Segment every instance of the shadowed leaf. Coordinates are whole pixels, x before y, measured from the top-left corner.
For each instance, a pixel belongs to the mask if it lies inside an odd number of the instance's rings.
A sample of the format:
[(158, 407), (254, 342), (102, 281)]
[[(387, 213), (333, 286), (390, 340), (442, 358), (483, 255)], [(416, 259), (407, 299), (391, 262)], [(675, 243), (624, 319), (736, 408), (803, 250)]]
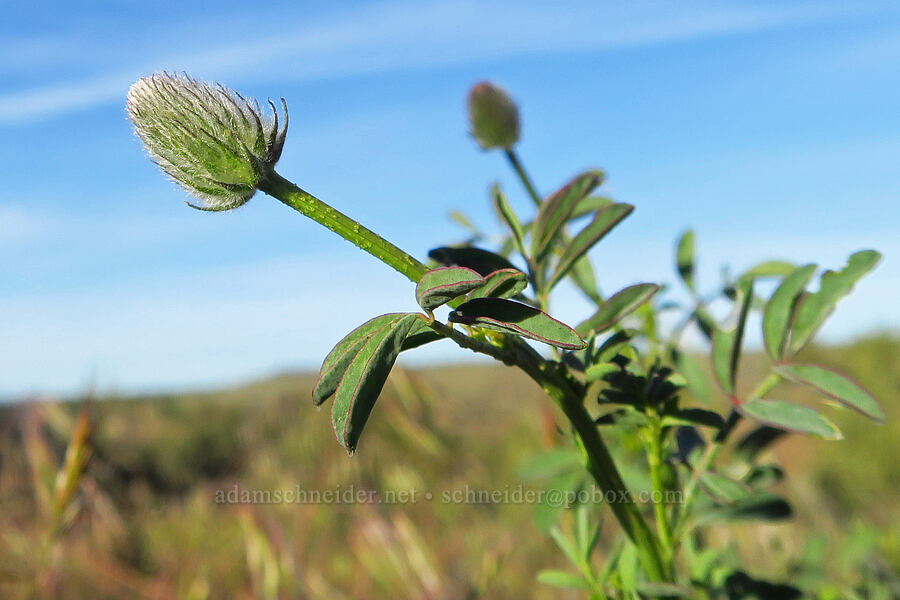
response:
[(787, 433), (784, 429), (773, 427), (767, 425), (763, 425), (753, 430), (744, 437), (736, 446), (736, 452), (749, 462), (753, 461), (757, 455)]
[(681, 408), (665, 414), (662, 419), (662, 426), (666, 427), (676, 425), (697, 425), (721, 429), (725, 424), (724, 420), (718, 413), (700, 408)]
[(460, 266), (474, 270), (480, 275), (485, 276), (495, 271), (505, 269), (515, 269), (516, 267), (505, 258), (495, 253), (479, 248), (469, 246), (467, 247), (442, 247), (431, 250), (428, 254), (430, 258), (445, 266)]
[(492, 330), (524, 337), (566, 349), (582, 349), (586, 344), (573, 329), (539, 310), (527, 305), (509, 300), (494, 298), (477, 298), (464, 303), (449, 315), (449, 321), (481, 327)]
[(706, 525), (718, 523), (755, 520), (770, 521), (775, 521), (787, 519), (792, 515), (792, 510), (789, 504), (783, 499), (777, 496), (766, 493), (762, 493), (737, 500), (731, 504), (713, 507), (699, 514), (695, 524)]

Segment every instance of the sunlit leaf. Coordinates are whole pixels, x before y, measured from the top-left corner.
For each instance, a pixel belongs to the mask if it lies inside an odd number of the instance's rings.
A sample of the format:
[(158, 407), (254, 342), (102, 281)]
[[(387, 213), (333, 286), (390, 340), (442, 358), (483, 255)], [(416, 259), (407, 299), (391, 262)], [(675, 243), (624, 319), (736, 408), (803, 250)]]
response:
[(775, 277), (784, 277), (791, 273), (795, 268), (794, 264), (790, 262), (781, 260), (771, 260), (758, 263), (743, 273), (738, 277), (738, 283), (751, 279), (759, 279)]
[(845, 376), (834, 371), (814, 365), (804, 364), (785, 364), (774, 367), (775, 372), (793, 381), (810, 386), (822, 394), (873, 419), (883, 422), (885, 417), (883, 409), (868, 391)]
[(599, 171), (591, 171), (579, 175), (572, 179), (569, 183), (546, 199), (540, 206), (532, 234), (532, 257), (538, 262), (550, 248), (552, 243), (578, 203), (602, 182), (603, 173)]
[(713, 498), (717, 502), (725, 504), (729, 504), (750, 496), (753, 494), (752, 489), (746, 484), (714, 472), (705, 472), (700, 478), (700, 484), (703, 491)]
[(559, 259), (556, 270), (550, 278), (547, 286), (551, 288), (567, 274), (577, 260), (582, 257), (614, 227), (635, 209), (632, 205), (617, 203), (613, 203), (598, 211), (593, 220), (580, 231), (564, 249)]
[(581, 576), (557, 570), (541, 570), (537, 576), (537, 581), (542, 584), (556, 587), (576, 589), (589, 589), (589, 585)]
[(387, 328), (379, 330), (368, 339), (350, 363), (336, 389), (332, 412), (332, 422), (337, 439), (350, 453), (355, 452), (359, 438), (377, 399), (402, 347), (402, 343), (413, 326), (420, 316), (416, 314), (406, 314)]
[(541, 311), (530, 306), (509, 300), (496, 298), (477, 298), (464, 303), (449, 315), (449, 321), (516, 335), (539, 341), (565, 349), (582, 349), (586, 344), (573, 329)]
[(320, 405), (334, 393), (348, 366), (367, 340), (376, 333), (385, 331), (392, 325), (404, 317), (408, 313), (392, 313), (376, 317), (359, 326), (342, 339), (329, 353), (324, 360), (316, 383), (312, 393), (315, 404)]
[(677, 270), (681, 278), (690, 290), (695, 290), (694, 273), (695, 270), (694, 261), (695, 250), (694, 233), (692, 230), (687, 230), (681, 236), (677, 244), (676, 255), (676, 264)]
[(648, 301), (659, 289), (659, 285), (643, 283), (627, 287), (607, 299), (598, 309), (594, 315), (579, 325), (576, 329), (582, 335), (599, 334), (611, 328), (620, 320), (635, 310), (642, 304)]
[(790, 348), (792, 353), (799, 351), (811, 338), (834, 309), (838, 301), (851, 291), (855, 283), (879, 262), (881, 254), (873, 250), (863, 250), (851, 255), (846, 266), (841, 271), (827, 271), (822, 275), (819, 290), (815, 293), (804, 296), (799, 302), (791, 329)]
[(526, 255), (524, 244), (524, 230), (519, 220), (512, 209), (509, 205), (503, 193), (498, 185), (493, 185), (491, 192), (492, 199), (497, 213), (507, 226), (511, 233), (512, 239), (518, 251), (524, 256)]
[(611, 198), (604, 196), (587, 196), (589, 197), (582, 198), (576, 205), (569, 217), (570, 221), (595, 212), (613, 203)]
[(528, 286), (527, 276), (522, 272), (516, 269), (503, 269), (492, 273), (484, 277), (484, 284), (470, 292), (466, 298), (470, 300), (475, 298), (486, 297), (511, 298), (521, 293)]
[(443, 267), (430, 270), (423, 274), (416, 285), (416, 300), (422, 308), (430, 313), (436, 308), (483, 285), (485, 280), (476, 272), (466, 267)]
[(717, 379), (723, 390), (730, 395), (735, 393), (735, 389), (738, 365), (746, 321), (753, 295), (753, 283), (751, 279), (740, 287), (741, 303), (737, 324), (733, 329), (727, 330), (717, 329), (713, 335), (712, 352), (713, 369)]
[(797, 268), (787, 275), (773, 293), (766, 305), (764, 310), (762, 327), (765, 347), (768, 354), (775, 360), (781, 360), (784, 355), (784, 349), (788, 336), (791, 321), (799, 298), (817, 268), (816, 264), (808, 264)]
[(837, 440), (842, 438), (840, 431), (833, 423), (814, 409), (801, 405), (779, 400), (759, 399), (753, 399), (741, 404), (738, 409), (744, 416), (773, 426), (800, 433), (811, 434), (827, 439)]

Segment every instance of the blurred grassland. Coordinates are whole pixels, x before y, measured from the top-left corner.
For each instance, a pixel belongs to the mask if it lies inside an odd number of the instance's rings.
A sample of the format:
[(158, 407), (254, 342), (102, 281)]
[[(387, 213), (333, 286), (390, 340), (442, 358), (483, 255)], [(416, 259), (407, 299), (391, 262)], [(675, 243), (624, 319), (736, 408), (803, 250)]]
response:
[[(514, 490), (522, 483), (519, 468), (538, 453), (567, 443), (554, 410), (532, 382), (511, 368), (482, 364), (410, 371), (396, 370), (377, 405), (356, 455), (349, 459), (334, 439), (328, 411), (315, 409), (309, 397), (313, 376), (287, 375), (228, 390), (197, 394), (93, 400), (87, 410), (93, 433), (82, 447), (91, 454), (74, 494), (66, 496), (65, 474), (78, 475), (81, 457), (70, 444), (81, 402), (4, 405), (0, 414), (0, 598), (28, 598), (40, 595), (64, 598), (577, 598), (581, 595), (537, 585), (534, 575), (543, 568), (567, 568), (554, 545), (535, 525), (533, 504), (443, 503), (443, 493), (458, 490)], [(825, 577), (850, 586), (866, 575), (856, 565), (864, 563), (895, 574), (900, 568), (900, 336), (881, 335), (843, 346), (809, 348), (802, 359), (839, 368), (866, 386), (884, 403), (889, 420), (879, 427), (849, 411), (828, 411), (846, 436), (841, 443), (791, 436), (773, 448), (788, 477), (777, 490), (794, 504), (796, 517), (785, 524), (720, 528), (710, 541), (745, 557), (747, 570), (774, 580)], [(216, 503), (216, 497), (237, 487), (243, 490), (374, 490), (385, 500), (391, 491), (416, 490), (416, 503), (248, 504)], [(785, 384), (769, 396), (815, 403), (812, 393)], [(763, 374), (764, 358), (751, 355), (742, 374), (748, 388)], [(604, 530), (612, 537), (616, 528), (608, 522)]]

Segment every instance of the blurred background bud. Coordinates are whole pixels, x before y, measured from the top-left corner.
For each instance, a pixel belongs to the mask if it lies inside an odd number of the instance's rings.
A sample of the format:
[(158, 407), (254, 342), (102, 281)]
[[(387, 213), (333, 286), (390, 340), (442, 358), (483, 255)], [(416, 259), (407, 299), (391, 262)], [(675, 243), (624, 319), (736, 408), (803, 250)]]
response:
[(287, 108), (283, 98), (284, 121), (280, 129), (277, 109), (270, 100), (271, 116), (263, 114), (256, 99), (246, 99), (236, 92), (220, 85), (213, 86), (186, 76), (159, 73), (141, 79), (131, 86), (128, 94), (126, 108), (137, 135), (144, 144), (152, 160), (166, 173), (192, 195), (201, 200), (202, 205), (192, 207), (205, 210), (221, 211), (239, 207), (252, 197), (260, 183), (280, 157), (287, 129)]
[(468, 108), (471, 130), (471, 134), (483, 149), (502, 148), (509, 148), (517, 142), (519, 137), (519, 118), (517, 106), (504, 90), (489, 82), (479, 82), (471, 88), (468, 98)]

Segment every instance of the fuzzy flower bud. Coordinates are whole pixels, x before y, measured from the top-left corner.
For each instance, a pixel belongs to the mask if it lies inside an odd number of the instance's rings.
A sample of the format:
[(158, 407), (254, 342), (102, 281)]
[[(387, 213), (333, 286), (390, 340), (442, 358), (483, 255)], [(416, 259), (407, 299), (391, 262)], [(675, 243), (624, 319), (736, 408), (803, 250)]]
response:
[(283, 99), (284, 121), (280, 129), (278, 114), (274, 104), (270, 101), (271, 117), (264, 114), (256, 100), (246, 99), (236, 92), (220, 85), (213, 86), (186, 76), (159, 73), (141, 79), (132, 85), (127, 96), (126, 110), (138, 136), (145, 146), (151, 158), (163, 171), (192, 195), (201, 200), (201, 206), (189, 205), (202, 210), (222, 211), (239, 207), (252, 197), (263, 179), (269, 174), (281, 155), (287, 128), (287, 106)]
[(468, 98), (468, 110), (471, 129), (471, 134), (483, 149), (502, 148), (509, 149), (519, 140), (519, 117), (516, 105), (504, 90), (488, 82), (480, 82), (471, 88)]

